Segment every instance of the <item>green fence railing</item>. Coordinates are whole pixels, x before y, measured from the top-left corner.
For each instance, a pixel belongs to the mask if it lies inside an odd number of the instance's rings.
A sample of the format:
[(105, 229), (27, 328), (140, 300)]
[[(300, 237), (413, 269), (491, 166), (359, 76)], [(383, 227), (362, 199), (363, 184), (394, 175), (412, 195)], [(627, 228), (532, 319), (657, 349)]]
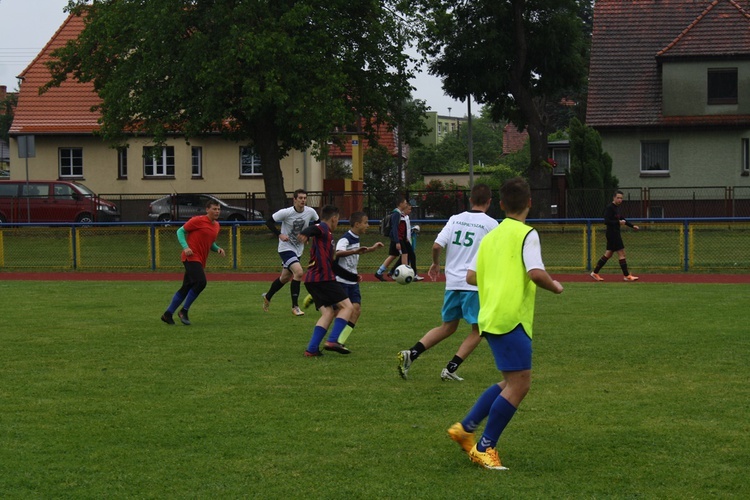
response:
[[(175, 234), (179, 224), (120, 223), (116, 224), (34, 224), (0, 225), (0, 279), (3, 271), (177, 271), (183, 269), (179, 257), (181, 250)], [(750, 272), (750, 218), (736, 219), (677, 219), (631, 220), (640, 226), (641, 231), (623, 230), (629, 263), (632, 271), (701, 272)], [(587, 272), (605, 250), (604, 226), (600, 220), (580, 219), (528, 221), (539, 231), (546, 267), (553, 272)], [(217, 243), (227, 251), (226, 259), (210, 256), (208, 270), (238, 272), (274, 272), (280, 269), (276, 237), (260, 222), (223, 223)], [(414, 239), (418, 272), (425, 273), (431, 261), (431, 248), (435, 237), (443, 226), (445, 220), (415, 220), (422, 230)], [(373, 273), (386, 256), (386, 250), (361, 255), (359, 268), (362, 273)], [(377, 231), (377, 221), (371, 221), (370, 231), (362, 239), (362, 245), (371, 245), (376, 241), (387, 241)], [(349, 226), (343, 221), (336, 232), (340, 236)], [(304, 254), (303, 265), (308, 260)]]

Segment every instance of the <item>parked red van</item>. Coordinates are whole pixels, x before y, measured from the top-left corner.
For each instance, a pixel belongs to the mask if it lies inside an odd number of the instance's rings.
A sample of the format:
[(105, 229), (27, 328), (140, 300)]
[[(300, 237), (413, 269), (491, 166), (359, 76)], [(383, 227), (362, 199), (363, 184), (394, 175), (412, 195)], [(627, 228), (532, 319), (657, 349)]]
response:
[(115, 205), (102, 199), (81, 183), (69, 181), (38, 181), (0, 180), (0, 223), (47, 222), (116, 222), (120, 220), (120, 215)]

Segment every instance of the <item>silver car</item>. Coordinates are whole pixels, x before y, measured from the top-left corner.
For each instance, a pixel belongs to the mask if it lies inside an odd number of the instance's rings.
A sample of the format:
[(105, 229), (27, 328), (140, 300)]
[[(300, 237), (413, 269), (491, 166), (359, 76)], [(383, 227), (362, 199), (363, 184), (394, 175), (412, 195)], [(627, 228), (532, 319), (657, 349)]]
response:
[(260, 211), (230, 205), (214, 196), (206, 194), (177, 194), (166, 196), (153, 201), (149, 205), (149, 219), (153, 221), (160, 221), (187, 220), (196, 215), (204, 215), (207, 202), (212, 199), (219, 204), (221, 208), (220, 220), (236, 221), (259, 220), (264, 220), (263, 215)]

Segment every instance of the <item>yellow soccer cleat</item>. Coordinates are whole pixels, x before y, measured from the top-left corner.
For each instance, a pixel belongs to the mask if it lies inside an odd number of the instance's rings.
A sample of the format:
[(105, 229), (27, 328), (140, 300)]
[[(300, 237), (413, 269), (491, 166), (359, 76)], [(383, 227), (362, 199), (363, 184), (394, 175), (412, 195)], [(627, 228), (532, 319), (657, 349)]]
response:
[(487, 448), (485, 452), (478, 452), (475, 444), (469, 452), (469, 456), (472, 462), (476, 463), (487, 469), (494, 470), (508, 470), (508, 468), (502, 465), (496, 450), (495, 448)]
[(475, 446), (475, 434), (465, 431), (463, 426), (460, 422), (456, 422), (447, 431), (451, 439), (460, 445), (464, 452), (469, 453)]

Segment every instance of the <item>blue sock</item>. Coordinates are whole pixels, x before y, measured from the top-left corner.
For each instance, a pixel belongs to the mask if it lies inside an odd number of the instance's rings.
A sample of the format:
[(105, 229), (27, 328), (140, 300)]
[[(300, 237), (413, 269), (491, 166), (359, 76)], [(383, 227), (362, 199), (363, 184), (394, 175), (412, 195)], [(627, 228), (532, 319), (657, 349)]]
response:
[(178, 292), (173, 296), (173, 298), (169, 306), (166, 311), (170, 314), (174, 314), (174, 313), (186, 297)]
[(332, 330), (328, 338), (328, 342), (338, 342), (339, 337), (341, 333), (348, 323), (348, 321), (338, 317), (334, 319)]
[(198, 297), (198, 293), (196, 293), (191, 289), (188, 293), (183, 306), (183, 309), (188, 310), (193, 302)]
[(466, 416), (461, 422), (464, 428), (468, 432), (474, 432), (480, 423), (489, 415), (491, 407), (501, 392), (501, 388), (497, 384), (493, 384), (478, 398), (474, 405)]
[(516, 408), (511, 404), (502, 396), (498, 396), (492, 405), (490, 411), (488, 421), (481, 438), (477, 443), (477, 450), (483, 452), (488, 448), (495, 448), (500, 436), (505, 428), (516, 412)]
[(316, 325), (314, 329), (313, 333), (307, 348), (307, 351), (312, 353), (319, 351), (319, 346), (324, 337), (326, 333), (327, 329)]
[(383, 274), (384, 271), (386, 271), (387, 267), (381, 264), (378, 269), (377, 272), (377, 274)]

